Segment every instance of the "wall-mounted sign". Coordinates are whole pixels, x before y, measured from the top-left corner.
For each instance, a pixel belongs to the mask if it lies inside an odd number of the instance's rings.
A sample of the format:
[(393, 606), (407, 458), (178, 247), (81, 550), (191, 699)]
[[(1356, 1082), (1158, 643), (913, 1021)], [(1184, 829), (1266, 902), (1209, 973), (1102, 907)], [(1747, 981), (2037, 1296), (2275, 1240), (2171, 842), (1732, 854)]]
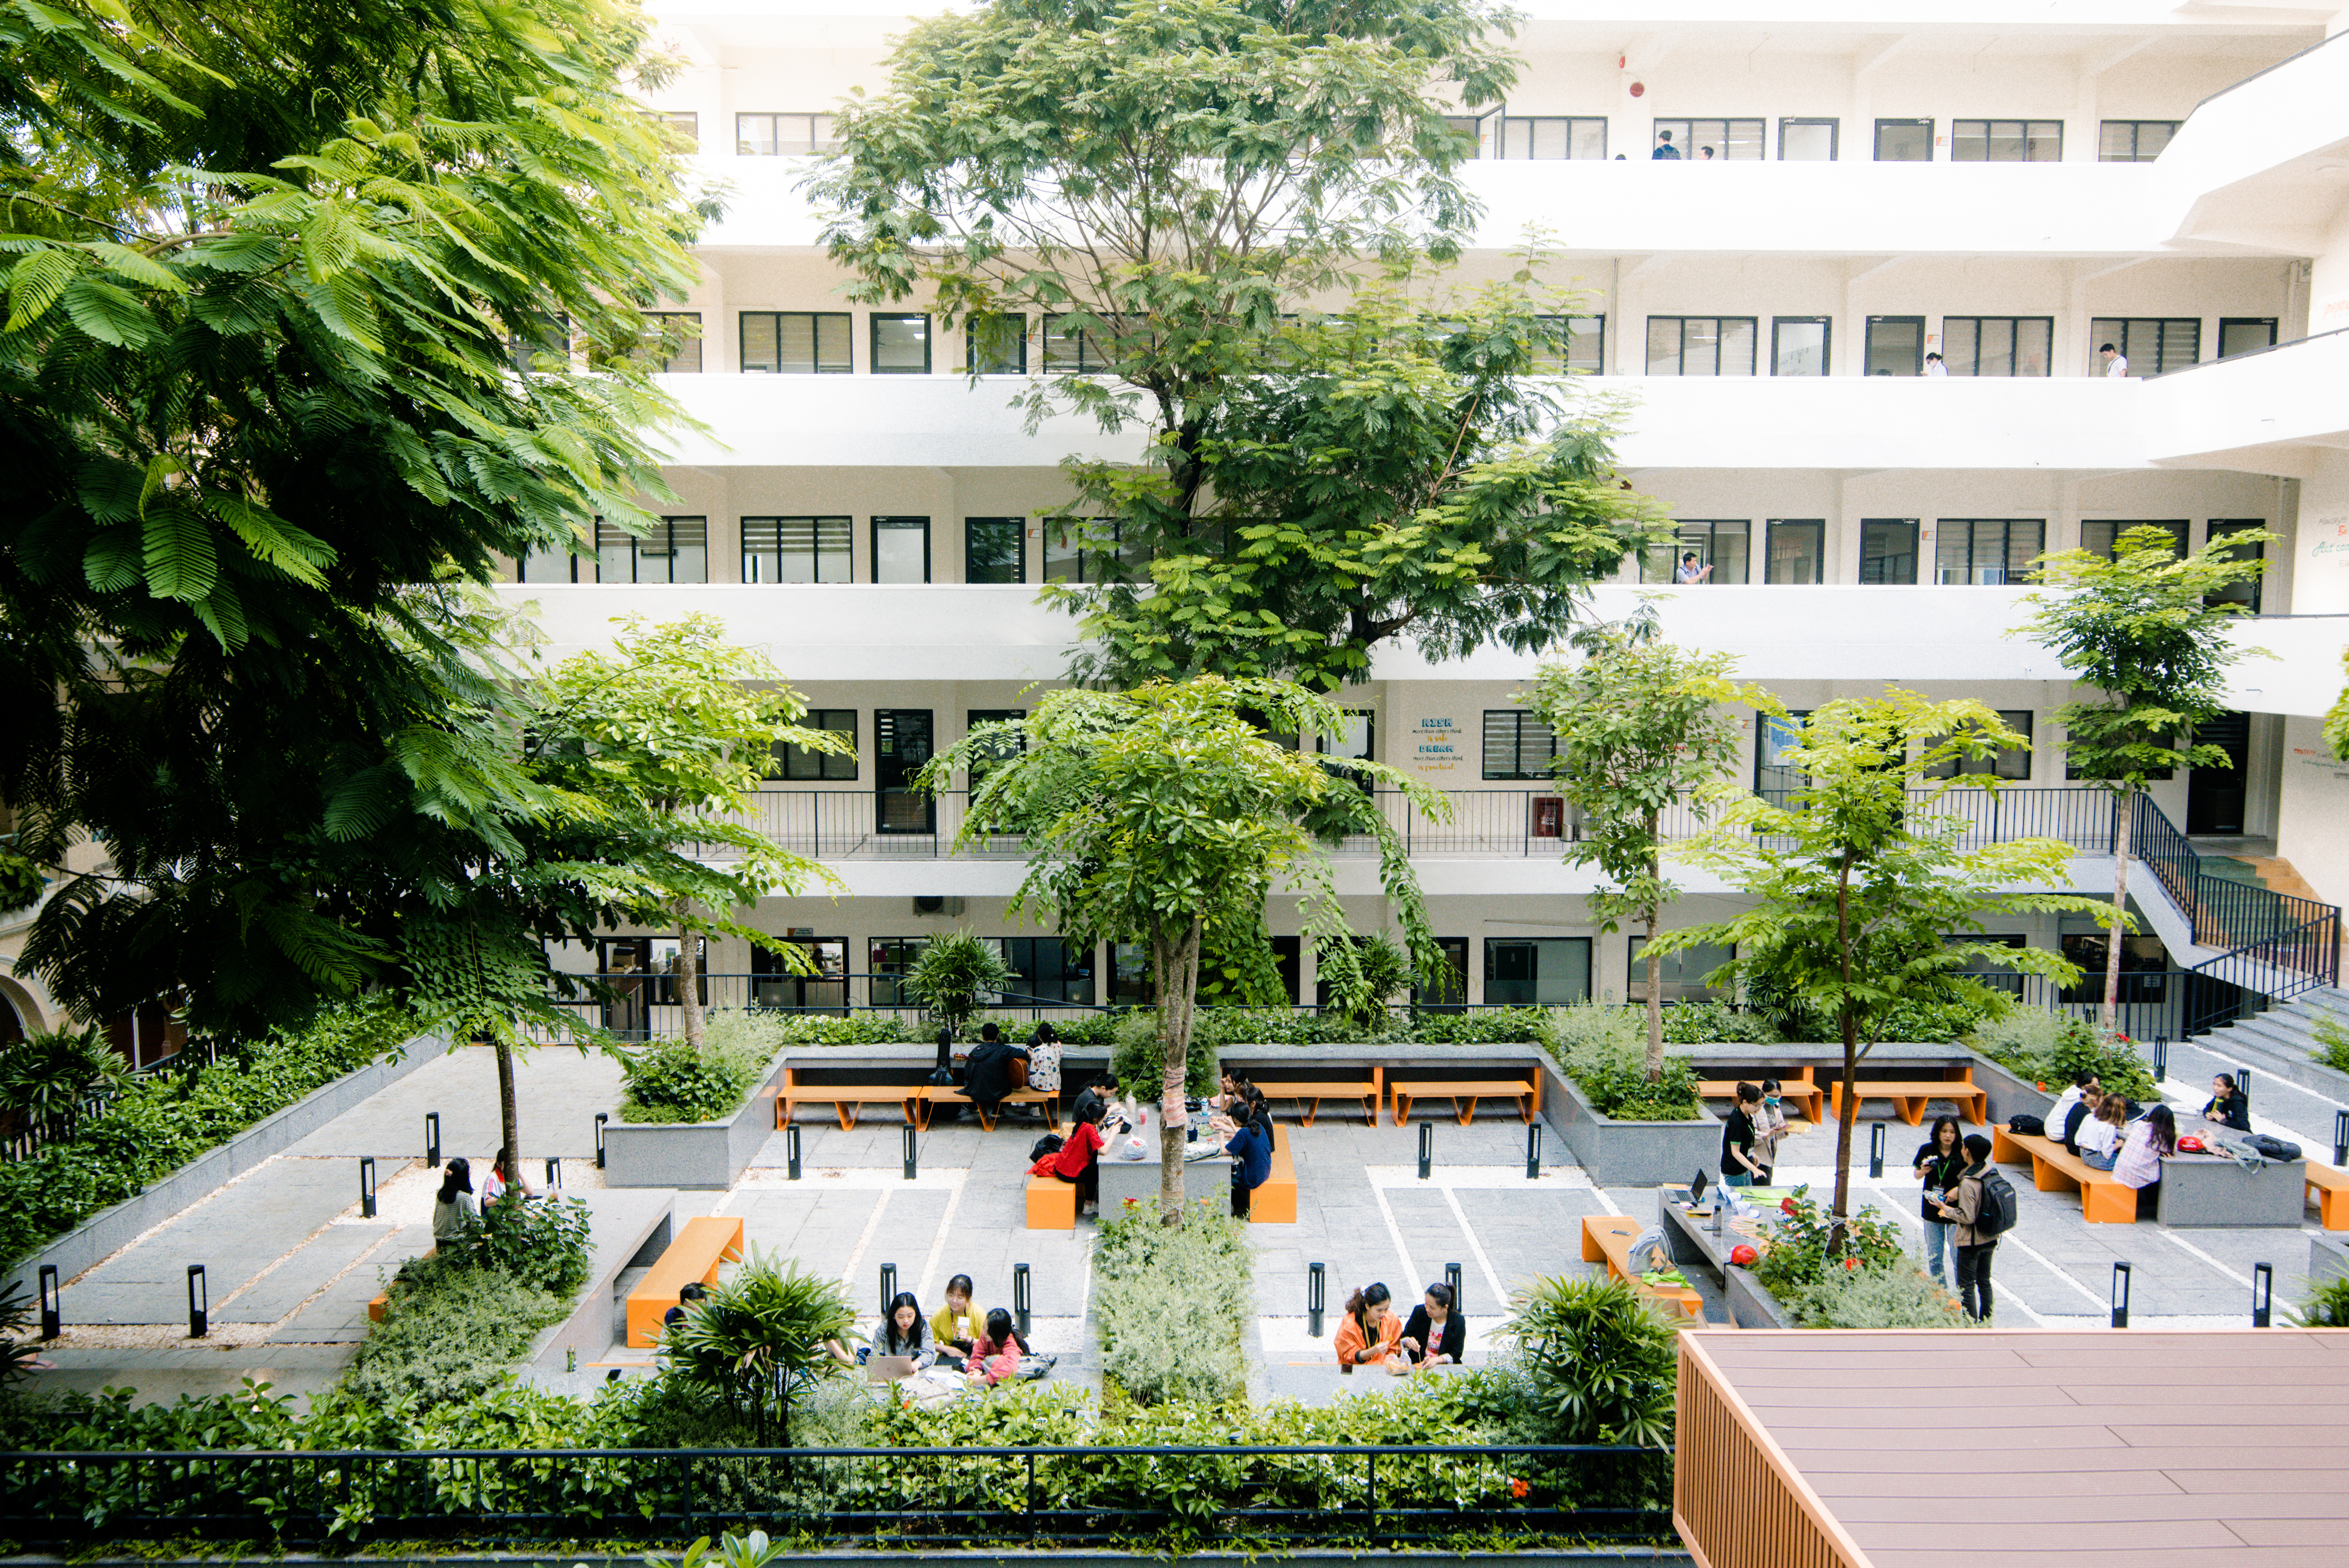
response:
[(1423, 717), (1418, 720), (1413, 737), (1412, 765), (1423, 772), (1442, 772), (1455, 769), (1459, 765), (1458, 746), (1460, 733), (1454, 719), (1448, 717)]

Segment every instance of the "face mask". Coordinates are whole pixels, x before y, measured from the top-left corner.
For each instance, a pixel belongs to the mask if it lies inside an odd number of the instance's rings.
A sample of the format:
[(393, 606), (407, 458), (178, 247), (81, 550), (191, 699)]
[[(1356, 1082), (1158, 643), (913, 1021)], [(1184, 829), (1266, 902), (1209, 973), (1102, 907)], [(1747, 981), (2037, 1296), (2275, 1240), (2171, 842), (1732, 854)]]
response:
[(1780, 1104), (1780, 1097), (1775, 1095), (1765, 1097), (1765, 1103), (1774, 1106)]

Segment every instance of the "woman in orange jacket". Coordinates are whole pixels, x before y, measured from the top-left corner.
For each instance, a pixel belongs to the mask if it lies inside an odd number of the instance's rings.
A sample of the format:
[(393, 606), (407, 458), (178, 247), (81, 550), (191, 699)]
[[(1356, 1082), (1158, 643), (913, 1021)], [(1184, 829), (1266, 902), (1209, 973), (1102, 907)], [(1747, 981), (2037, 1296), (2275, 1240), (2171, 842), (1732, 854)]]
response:
[(1335, 1353), (1341, 1371), (1350, 1374), (1362, 1364), (1382, 1365), (1393, 1370), (1402, 1364), (1394, 1359), (1402, 1332), (1402, 1323), (1390, 1309), (1391, 1294), (1383, 1283), (1375, 1283), (1355, 1291), (1346, 1303), (1335, 1344)]

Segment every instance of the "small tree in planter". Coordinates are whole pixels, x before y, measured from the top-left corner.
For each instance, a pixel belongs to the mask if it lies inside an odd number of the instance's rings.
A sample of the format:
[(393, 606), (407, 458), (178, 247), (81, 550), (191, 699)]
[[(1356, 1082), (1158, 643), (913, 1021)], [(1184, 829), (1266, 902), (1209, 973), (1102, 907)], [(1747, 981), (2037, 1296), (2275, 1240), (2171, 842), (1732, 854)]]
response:
[(996, 996), (1008, 988), (1014, 977), (996, 944), (962, 930), (927, 941), (905, 976), (904, 986), (920, 999), (933, 1017), (958, 1038), (980, 1006), (983, 997)]

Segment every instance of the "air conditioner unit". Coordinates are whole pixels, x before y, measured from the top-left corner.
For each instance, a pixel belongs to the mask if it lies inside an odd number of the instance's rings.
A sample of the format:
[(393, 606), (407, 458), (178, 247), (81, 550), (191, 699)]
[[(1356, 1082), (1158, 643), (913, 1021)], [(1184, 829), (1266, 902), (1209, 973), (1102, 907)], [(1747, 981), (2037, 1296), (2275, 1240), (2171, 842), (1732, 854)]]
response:
[(964, 911), (964, 900), (960, 897), (916, 895), (913, 899), (913, 913), (917, 916), (959, 917)]

